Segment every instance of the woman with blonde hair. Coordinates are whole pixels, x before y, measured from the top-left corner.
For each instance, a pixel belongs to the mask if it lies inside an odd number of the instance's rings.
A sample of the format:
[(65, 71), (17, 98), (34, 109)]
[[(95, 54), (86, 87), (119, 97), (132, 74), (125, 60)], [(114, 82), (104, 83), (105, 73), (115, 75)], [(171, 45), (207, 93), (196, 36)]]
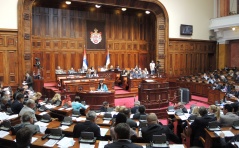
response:
[(214, 115), (217, 119), (217, 121), (220, 117), (220, 107), (218, 107), (215, 105), (210, 105), (208, 110), (209, 114), (214, 114)]
[[(51, 100), (51, 104), (56, 104), (58, 100), (59, 101), (61, 102), (61, 95), (58, 93), (57, 92)], [(61, 104), (61, 103), (60, 102), (60, 104)]]

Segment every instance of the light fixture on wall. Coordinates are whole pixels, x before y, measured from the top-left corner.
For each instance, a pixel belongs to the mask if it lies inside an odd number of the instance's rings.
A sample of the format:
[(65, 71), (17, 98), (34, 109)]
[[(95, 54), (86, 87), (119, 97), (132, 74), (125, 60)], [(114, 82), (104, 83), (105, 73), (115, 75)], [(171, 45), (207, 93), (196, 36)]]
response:
[(126, 11), (128, 9), (126, 8), (121, 8), (122, 11)]
[(95, 6), (96, 8), (100, 8), (102, 6), (97, 4)]
[(69, 5), (71, 4), (71, 1), (65, 1), (66, 4)]
[(234, 27), (232, 27), (232, 31), (235, 31), (237, 29)]
[(150, 14), (150, 11), (146, 10), (145, 12), (146, 14)]

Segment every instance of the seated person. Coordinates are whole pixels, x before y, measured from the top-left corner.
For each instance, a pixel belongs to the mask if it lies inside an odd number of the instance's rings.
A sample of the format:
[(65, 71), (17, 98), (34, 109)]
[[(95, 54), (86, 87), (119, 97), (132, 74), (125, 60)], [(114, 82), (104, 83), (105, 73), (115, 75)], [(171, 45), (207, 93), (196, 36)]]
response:
[(6, 97), (8, 96), (3, 96), (0, 103), (0, 107), (1, 111), (6, 111), (8, 110), (6, 109), (11, 107), (11, 102), (10, 98)]
[(25, 112), (21, 117), (21, 123), (19, 124), (23, 124), (23, 127), (27, 127), (31, 130), (32, 134), (34, 134), (40, 132), (40, 129), (38, 125), (34, 125), (34, 117), (35, 115), (31, 112)]
[(133, 128), (137, 128), (137, 123), (133, 120), (130, 118), (131, 113), (130, 109), (126, 108), (125, 109), (124, 107), (123, 112), (127, 118), (127, 119), (126, 123), (129, 124), (130, 127)]
[(55, 70), (55, 74), (64, 74), (63, 68), (62, 70), (60, 66), (57, 66), (57, 69)]
[(101, 80), (99, 81), (98, 90), (101, 91), (108, 91), (107, 85), (103, 83), (103, 80)]
[(139, 120), (140, 119), (140, 115), (147, 115), (145, 112), (145, 106), (144, 105), (140, 105), (138, 109), (139, 112), (134, 114), (133, 117), (133, 119), (135, 119)]
[(80, 111), (80, 109), (84, 109), (85, 111), (86, 107), (82, 104), (80, 102), (80, 98), (78, 97), (76, 97), (74, 101), (71, 103), (73, 110)]
[(92, 74), (91, 76), (91, 69), (88, 69), (86, 73), (86, 77), (89, 78), (91, 78)]
[(35, 123), (37, 120), (36, 116), (35, 115), (35, 111), (32, 109), (34, 109), (36, 105), (34, 100), (30, 99), (29, 98), (26, 102), (26, 103), (19, 113), (19, 116), (23, 116), (24, 113), (29, 112), (31, 113)]
[(57, 101), (61, 101), (61, 95), (58, 93), (56, 93), (52, 99), (51, 98), (50, 102), (52, 105), (56, 104)]
[(220, 115), (220, 117), (219, 122), (222, 127), (227, 127), (232, 126), (233, 122), (237, 120), (239, 120), (239, 116), (235, 114), (232, 113), (233, 109), (231, 105), (232, 104), (225, 104), (223, 108), (223, 114)]
[(178, 102), (178, 104), (174, 106), (176, 112), (178, 111), (176, 110), (183, 112), (184, 113), (188, 113), (188, 112), (183, 103), (182, 102)]
[[(116, 116), (116, 118), (115, 122), (111, 128), (110, 129), (110, 134), (113, 141), (117, 140), (116, 134), (115, 131), (115, 126), (116, 126), (120, 123), (126, 123), (127, 118), (123, 113), (118, 113)], [(130, 130), (130, 135), (129, 135), (131, 139), (132, 136), (136, 137), (136, 133), (131, 127)]]
[(100, 112), (108, 112), (109, 104), (107, 101), (105, 101), (104, 100), (103, 105), (102, 107), (101, 105)]
[(24, 95), (23, 94), (19, 94), (17, 97), (16, 101), (15, 99), (14, 102), (12, 104), (11, 109), (14, 114), (19, 114), (19, 113), (23, 107), (24, 97)]
[(138, 109), (140, 105), (140, 101), (136, 101), (134, 102), (134, 106), (135, 107), (131, 108), (131, 113), (134, 114), (138, 112)]
[(73, 66), (69, 71), (68, 69), (68, 73), (71, 74), (78, 73), (74, 70)]
[(201, 142), (198, 140), (200, 136), (204, 138), (205, 138), (205, 130), (204, 130), (208, 125), (208, 123), (212, 121), (216, 121), (216, 117), (208, 115), (208, 112), (206, 108), (202, 106), (199, 109), (199, 111), (200, 117), (196, 117), (194, 121), (191, 123), (190, 128), (192, 129), (191, 140), (190, 138), (192, 146), (196, 146), (203, 147)]
[(142, 132), (142, 136), (145, 141), (148, 142), (152, 141), (153, 135), (160, 135), (165, 134), (167, 138), (168, 141), (171, 141), (175, 143), (181, 143), (181, 142), (178, 136), (175, 135), (171, 129), (169, 129), (169, 127), (165, 125), (159, 124), (158, 119), (155, 113), (150, 113), (147, 117), (148, 126), (147, 127), (143, 127), (141, 131)]
[(16, 142), (17, 148), (30, 148), (30, 147), (32, 136), (33, 135), (31, 130), (27, 127), (24, 127), (19, 130), (18, 131), (16, 134)]
[(73, 137), (75, 138), (79, 138), (81, 136), (81, 132), (92, 132), (94, 133), (94, 137), (98, 137), (96, 138), (99, 139), (101, 135), (100, 134), (100, 128), (95, 122), (97, 117), (95, 112), (93, 111), (89, 111), (86, 115), (86, 120), (87, 121), (78, 123), (74, 126), (73, 133)]

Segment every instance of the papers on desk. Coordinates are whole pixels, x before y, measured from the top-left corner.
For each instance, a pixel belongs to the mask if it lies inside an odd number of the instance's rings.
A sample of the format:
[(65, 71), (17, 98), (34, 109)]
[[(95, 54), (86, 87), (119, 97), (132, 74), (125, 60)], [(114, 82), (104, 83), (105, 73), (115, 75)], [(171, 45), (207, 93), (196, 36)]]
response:
[(189, 118), (187, 116), (183, 115), (179, 116), (178, 117), (182, 120), (187, 120)]
[(60, 140), (57, 144), (59, 145), (57, 146), (61, 148), (65, 148), (72, 147), (74, 145), (75, 141), (74, 142), (73, 138), (64, 137), (64, 138)]
[(110, 120), (105, 120), (104, 119), (103, 124), (109, 124), (110, 122)]
[(182, 144), (171, 144), (170, 143), (169, 148), (184, 148), (184, 145)]
[(41, 127), (42, 126), (47, 127), (49, 123), (45, 123), (40, 121), (36, 122), (35, 121), (34, 125), (39, 125)]
[(39, 102), (39, 103), (41, 106), (47, 104), (44, 102)]
[(175, 111), (167, 111), (167, 114), (170, 115), (174, 115), (175, 113)]
[(93, 144), (81, 143), (80, 144), (80, 148), (86, 147), (87, 148), (95, 148), (95, 145)]
[(85, 105), (86, 109), (89, 108), (89, 105)]
[(72, 108), (66, 108), (68, 109), (64, 109), (67, 110), (72, 110)]
[(238, 148), (239, 146), (239, 142), (235, 141), (236, 142), (232, 142), (232, 146), (233, 144), (236, 145)]
[(10, 115), (8, 115), (4, 112), (0, 112), (0, 120), (8, 120), (18, 117), (18, 114), (14, 114), (9, 116)]
[(220, 136), (220, 133), (224, 133), (225, 137), (233, 137), (235, 135), (230, 131), (215, 131), (213, 132), (219, 136)]
[(60, 108), (57, 110), (64, 110), (64, 108)]
[(33, 143), (39, 138), (35, 137), (32, 137), (31, 142), (32, 143)]
[(118, 113), (118, 112), (113, 111), (111, 112), (112, 116), (119, 114)]
[(104, 148), (104, 146), (108, 144), (108, 141), (100, 141), (98, 147), (99, 148)]
[(0, 138), (2, 138), (9, 134), (9, 132), (5, 131), (0, 131)]
[(49, 147), (53, 147), (58, 141), (59, 140), (55, 140), (51, 139), (49, 140), (43, 145)]
[(134, 114), (132, 114), (131, 113), (130, 118), (133, 118)]
[(87, 120), (86, 119), (86, 117), (81, 117), (74, 119), (78, 122)]
[(56, 106), (49, 104), (45, 105), (45, 107), (49, 109), (53, 108), (57, 107)]
[(42, 115), (47, 114), (47, 112), (42, 112), (38, 115)]
[(100, 112), (100, 115), (104, 115), (106, 113), (104, 112)]
[(138, 128), (139, 125), (139, 121), (135, 121), (137, 125)]
[(105, 136), (109, 129), (107, 128), (100, 128), (100, 132), (101, 136)]
[(70, 127), (68, 126), (63, 125), (60, 127), (63, 131), (64, 130), (68, 128)]
[(8, 120), (13, 119), (18, 117), (18, 114), (15, 114), (8, 116)]

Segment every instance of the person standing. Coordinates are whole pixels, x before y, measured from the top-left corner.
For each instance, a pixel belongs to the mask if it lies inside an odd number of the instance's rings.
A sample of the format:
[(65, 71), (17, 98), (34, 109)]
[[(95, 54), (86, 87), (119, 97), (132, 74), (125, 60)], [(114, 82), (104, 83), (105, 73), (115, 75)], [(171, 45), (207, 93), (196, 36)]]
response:
[(152, 60), (149, 66), (150, 66), (151, 75), (154, 75), (155, 73), (155, 64), (153, 60)]
[(29, 90), (33, 90), (33, 79), (27, 71), (25, 79), (26, 86), (27, 85)]

